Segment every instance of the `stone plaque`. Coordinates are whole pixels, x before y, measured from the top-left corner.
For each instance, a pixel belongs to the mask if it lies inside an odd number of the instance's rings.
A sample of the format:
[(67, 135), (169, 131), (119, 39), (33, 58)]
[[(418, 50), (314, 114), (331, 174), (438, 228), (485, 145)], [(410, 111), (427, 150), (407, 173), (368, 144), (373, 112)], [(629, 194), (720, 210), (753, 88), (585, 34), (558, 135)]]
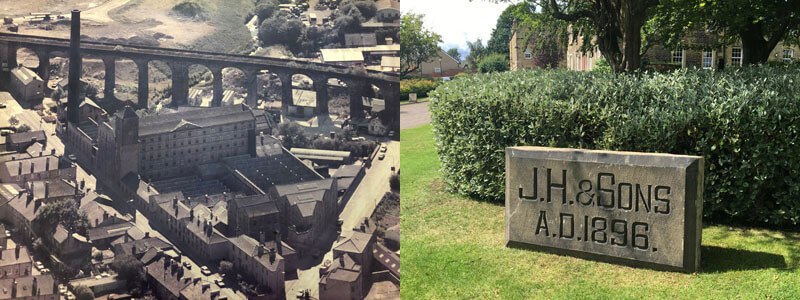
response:
[(506, 149), (506, 242), (508, 247), (519, 247), (615, 263), (667, 270), (694, 272), (699, 268), (702, 224), (703, 174), (703, 158), (695, 156), (532, 147), (511, 147)]

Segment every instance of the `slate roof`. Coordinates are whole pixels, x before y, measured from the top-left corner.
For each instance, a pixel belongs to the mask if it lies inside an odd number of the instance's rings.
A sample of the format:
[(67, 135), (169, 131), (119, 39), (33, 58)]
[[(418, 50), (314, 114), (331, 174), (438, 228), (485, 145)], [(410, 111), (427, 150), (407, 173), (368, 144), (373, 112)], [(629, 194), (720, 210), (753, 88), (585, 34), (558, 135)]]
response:
[(36, 131), (31, 131), (15, 133), (10, 134), (6, 137), (7, 143), (14, 144), (29, 142), (34, 138), (38, 141), (42, 141), (46, 140), (46, 133), (40, 129)]
[(372, 235), (362, 232), (352, 231), (341, 240), (335, 243), (333, 249), (339, 251), (350, 253), (363, 253), (369, 245), (370, 240), (372, 239)]
[(189, 272), (184, 272), (183, 268), (178, 262), (177, 267), (167, 264), (172, 259), (162, 255), (158, 260), (153, 261), (145, 267), (148, 276), (166, 289), (169, 293), (179, 299), (182, 290), (189, 285), (190, 281), (182, 280), (185, 276), (190, 276)]
[[(2, 249), (2, 257), (0, 257), (0, 267), (2, 267), (20, 264), (28, 263), (32, 262), (31, 257), (28, 250), (25, 246), (17, 245), (18, 248), (10, 249)], [(17, 257), (17, 249), (19, 249), (19, 254)]]
[(36, 207), (35, 205), (35, 201), (28, 201), (27, 192), (20, 192), (25, 190), (15, 184), (3, 184), (0, 188), (0, 196), (7, 200), (10, 207), (16, 211), (29, 222), (33, 221), (40, 211), (42, 206)]
[(41, 81), (42, 79), (34, 72), (26, 67), (19, 67), (11, 70), (12, 75), (18, 78), (22, 84), (26, 85), (30, 83), (35, 80), (37, 80)]
[(208, 127), (254, 120), (252, 112), (244, 104), (227, 106), (187, 110), (180, 110), (174, 113), (146, 116), (139, 119), (139, 136), (145, 136), (170, 132), (174, 131), (182, 123), (190, 123), (199, 127)]
[(357, 47), (368, 46), (372, 46), (377, 45), (377, 39), (375, 33), (352, 33), (350, 34), (345, 34), (345, 45), (349, 47), (353, 46)]
[(89, 229), (87, 233), (88, 237), (92, 240), (102, 240), (112, 238), (120, 237), (126, 235), (129, 230), (135, 226), (131, 223), (119, 223), (106, 226), (94, 228)]
[(240, 211), (244, 211), (248, 216), (258, 216), (271, 214), (275, 214), (279, 213), (276, 201), (272, 200), (266, 195), (252, 195), (254, 196), (237, 197), (230, 201), (235, 201), (237, 207)]
[(276, 257), (273, 263), (270, 263), (269, 259), (269, 255), (265, 253), (259, 257), (258, 252), (259, 243), (254, 239), (246, 235), (240, 235), (240, 236), (229, 239), (232, 244), (243, 252), (247, 254), (255, 259), (270, 271), (277, 271), (280, 262), (283, 258), (282, 256), (276, 253), (275, 255)]
[(114, 251), (117, 256), (127, 255), (131, 255), (135, 254), (132, 251), (135, 246), (137, 255), (145, 252), (151, 249), (161, 250), (171, 248), (172, 246), (166, 242), (158, 238), (154, 237), (151, 237), (119, 244), (118, 244), (113, 247)]
[[(46, 155), (23, 159), (18, 159), (6, 161), (1, 166), (9, 171), (7, 172), (13, 176), (39, 173), (47, 171), (59, 170), (59, 158), (52, 155)], [(33, 165), (33, 172), (31, 172), (31, 165)]]
[[(17, 286), (15, 299), (38, 296), (43, 297), (49, 295), (53, 295), (58, 294), (55, 285), (55, 280), (50, 273), (45, 275), (30, 276), (14, 278), (0, 279), (0, 299), (12, 299), (12, 287), (15, 281)], [(35, 280), (38, 292), (33, 290), (33, 284)]]
[[(54, 180), (33, 181), (29, 182), (30, 188), (33, 192), (34, 198), (39, 199), (48, 199), (73, 196), (79, 196), (81, 192), (76, 190), (76, 186), (74, 183), (61, 179)], [(46, 189), (48, 190), (46, 196), (45, 193)]]

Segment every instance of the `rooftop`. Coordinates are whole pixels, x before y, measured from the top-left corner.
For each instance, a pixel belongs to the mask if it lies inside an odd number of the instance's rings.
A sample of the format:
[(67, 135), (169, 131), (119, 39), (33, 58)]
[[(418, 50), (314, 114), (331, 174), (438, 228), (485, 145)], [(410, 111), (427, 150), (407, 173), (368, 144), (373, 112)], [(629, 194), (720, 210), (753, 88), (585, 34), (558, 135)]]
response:
[(194, 127), (208, 127), (254, 120), (253, 114), (247, 106), (243, 105), (233, 105), (228, 106), (183, 110), (173, 113), (147, 116), (139, 118), (139, 136), (145, 136), (166, 133), (180, 130), (189, 123)]
[(7, 136), (7, 143), (14, 144), (29, 142), (35, 139), (38, 141), (42, 141), (46, 140), (46, 133), (40, 129), (36, 131), (32, 131), (12, 133)]
[(344, 238), (338, 241), (334, 244), (333, 250), (350, 253), (364, 253), (373, 237), (372, 234), (365, 233), (356, 231), (351, 231), (345, 235)]
[(41, 81), (42, 79), (34, 72), (26, 67), (18, 67), (11, 70), (12, 75), (18, 78), (22, 83), (22, 84), (26, 85), (35, 80), (37, 80)]

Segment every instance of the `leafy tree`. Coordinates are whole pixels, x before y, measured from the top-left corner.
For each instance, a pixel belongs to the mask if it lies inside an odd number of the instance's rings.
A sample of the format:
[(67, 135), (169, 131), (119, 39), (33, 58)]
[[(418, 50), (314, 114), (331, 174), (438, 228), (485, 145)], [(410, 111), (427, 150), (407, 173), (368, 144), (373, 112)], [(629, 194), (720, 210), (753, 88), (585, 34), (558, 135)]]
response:
[(88, 220), (85, 213), (79, 212), (77, 202), (72, 200), (61, 200), (43, 206), (39, 214), (34, 221), (37, 225), (36, 227), (37, 235), (44, 236), (48, 234), (52, 234), (59, 223), (69, 231), (85, 235), (88, 227)]
[(279, 3), (275, 0), (261, 0), (256, 4), (255, 11), (258, 18), (258, 22), (260, 23), (267, 19), (271, 17), (277, 12), (279, 11)]
[(489, 50), (484, 45), (480, 38), (475, 41), (476, 42), (471, 42), (467, 41), (467, 45), (469, 52), (465, 59), (467, 66), (473, 72), (478, 70), (478, 64), (481, 59), (485, 56), (489, 54)]
[(225, 274), (230, 278), (234, 277), (236, 273), (233, 263), (228, 261), (223, 260), (219, 262), (219, 267), (220, 273)]
[(508, 71), (509, 67), (508, 56), (503, 54), (497, 53), (493, 53), (481, 58), (478, 64), (478, 68), (481, 73), (501, 72)]
[(143, 263), (141, 261), (130, 255), (124, 255), (122, 256), (116, 257), (111, 266), (113, 270), (117, 272), (120, 278), (127, 281), (132, 284), (136, 282), (137, 286), (146, 280)]
[(357, 9), (349, 10), (349, 13), (340, 15), (333, 20), (333, 28), (337, 31), (340, 38), (342, 40), (344, 39), (344, 35), (350, 33), (358, 33), (361, 29), (362, 18), (360, 13)]
[(295, 148), (302, 148), (306, 147), (309, 143), (309, 138), (305, 134), (303, 128), (298, 125), (290, 122), (286, 122), (279, 124), (278, 129), (278, 134), (283, 136), (283, 146), (288, 149)]
[(325, 26), (311, 26), (305, 27), (299, 42), (299, 47), (302, 53), (307, 57), (314, 55), (322, 48), (337, 48), (340, 46), (339, 41), (339, 37), (335, 29)]
[(32, 129), (27, 124), (23, 124), (18, 127), (16, 132), (28, 132)]
[(680, 44), (682, 39), (692, 30), (701, 30), (705, 29), (722, 34), (721, 44), (730, 44), (740, 40), (742, 47), (742, 65), (763, 63), (767, 62), (769, 55), (781, 40), (787, 40), (795, 43), (800, 35), (800, 13), (795, 9), (789, 9), (800, 7), (800, 0), (764, 0), (758, 1), (740, 0), (713, 1), (709, 0), (662, 0), (652, 26), (655, 35), (661, 38), (665, 43), (673, 45)]
[(641, 69), (642, 45), (642, 28), (653, 12), (652, 8), (656, 6), (660, 0), (618, 0), (614, 1), (602, 0), (528, 0), (532, 11), (534, 7), (540, 7), (543, 12), (554, 17), (571, 23), (575, 39), (581, 35), (585, 51), (596, 46), (615, 72), (626, 72), (635, 71)]
[(376, 16), (377, 8), (374, 1), (354, 0), (344, 1), (340, 6), (340, 10), (343, 7), (351, 5), (359, 10), (364, 20), (368, 20)]
[(456, 60), (460, 63), (461, 63), (461, 55), (458, 48), (451, 48), (446, 51), (448, 55), (455, 59)]
[(392, 174), (390, 177), (390, 189), (393, 191), (399, 192), (401, 187), (400, 181), (399, 174)]
[(401, 47), (400, 51), (401, 65), (400, 73), (404, 76), (417, 70), (422, 63), (432, 60), (437, 56), (439, 49), (438, 45), (441, 41), (441, 35), (424, 28), (422, 19), (423, 15), (409, 13), (403, 15), (401, 19), (400, 35)]
[(515, 17), (514, 13), (518, 5), (526, 5), (523, 3), (519, 4), (511, 5), (504, 10), (498, 18), (495, 27), (492, 32), (491, 36), (487, 43), (487, 47), (490, 52), (509, 54), (509, 45), (512, 35), (512, 29)]
[(298, 39), (303, 31), (303, 24), (298, 19), (290, 17), (289, 15), (283, 12), (279, 12), (262, 22), (259, 28), (259, 37), (264, 45), (273, 45), (280, 44), (292, 49), (296, 49), (298, 44)]
[(567, 24), (565, 21), (556, 19), (549, 14), (535, 11), (532, 7), (526, 3), (520, 3), (509, 8), (517, 22), (518, 26), (517, 35), (520, 35), (521, 40), (527, 41), (531, 41), (523, 51), (527, 50), (531, 51), (533, 60), (535, 65), (542, 68), (557, 68), (564, 59), (568, 39)]
[(74, 287), (74, 294), (77, 300), (94, 300), (95, 296), (92, 290), (86, 286), (81, 285)]

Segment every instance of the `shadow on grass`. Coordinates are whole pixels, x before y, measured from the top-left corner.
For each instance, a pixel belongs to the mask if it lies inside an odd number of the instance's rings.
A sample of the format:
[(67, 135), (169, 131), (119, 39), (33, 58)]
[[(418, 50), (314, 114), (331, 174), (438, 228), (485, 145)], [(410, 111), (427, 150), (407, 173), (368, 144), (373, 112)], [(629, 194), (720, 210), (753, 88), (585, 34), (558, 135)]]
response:
[(786, 262), (783, 256), (771, 253), (750, 251), (746, 250), (713, 246), (702, 246), (701, 267), (702, 273), (720, 273), (732, 271), (770, 269), (770, 268), (785, 269), (789, 267)]

